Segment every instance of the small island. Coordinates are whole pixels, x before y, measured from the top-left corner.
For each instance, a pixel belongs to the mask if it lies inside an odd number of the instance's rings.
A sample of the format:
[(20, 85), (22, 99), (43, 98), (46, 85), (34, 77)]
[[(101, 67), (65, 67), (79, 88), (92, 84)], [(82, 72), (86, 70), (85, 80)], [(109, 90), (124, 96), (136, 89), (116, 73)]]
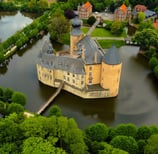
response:
[(106, 51), (97, 43), (97, 41), (91, 38), (90, 35), (92, 31), (99, 22), (99, 18), (95, 23), (86, 35), (83, 34), (81, 30), (82, 20), (79, 19), (77, 13), (73, 19), (72, 18), (71, 25), (72, 23), (70, 34), (70, 49), (67, 51), (61, 51), (55, 52), (51, 43), (46, 41), (39, 55), (39, 58), (37, 64), (37, 68), (38, 80), (44, 84), (53, 87), (61, 87), (65, 90), (73, 94), (81, 97), (90, 99), (93, 98), (102, 98), (115, 97), (118, 95), (122, 64), (116, 47), (112, 44), (111, 48)]

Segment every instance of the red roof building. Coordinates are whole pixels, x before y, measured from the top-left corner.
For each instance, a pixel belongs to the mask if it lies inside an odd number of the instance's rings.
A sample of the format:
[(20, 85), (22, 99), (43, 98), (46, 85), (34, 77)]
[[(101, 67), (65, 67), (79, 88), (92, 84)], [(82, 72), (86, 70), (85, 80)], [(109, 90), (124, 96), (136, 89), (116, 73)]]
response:
[(128, 18), (129, 18), (131, 13), (131, 9), (130, 8), (126, 8), (128, 7), (124, 4), (123, 4), (115, 10), (114, 15), (114, 20), (120, 21), (124, 21)]
[(90, 2), (88, 0), (85, 4), (81, 5), (78, 6), (78, 12), (79, 18), (88, 18), (92, 12), (92, 6)]
[(144, 12), (148, 9), (147, 8), (145, 5), (141, 5), (139, 4), (135, 6), (134, 9), (135, 11), (140, 12)]

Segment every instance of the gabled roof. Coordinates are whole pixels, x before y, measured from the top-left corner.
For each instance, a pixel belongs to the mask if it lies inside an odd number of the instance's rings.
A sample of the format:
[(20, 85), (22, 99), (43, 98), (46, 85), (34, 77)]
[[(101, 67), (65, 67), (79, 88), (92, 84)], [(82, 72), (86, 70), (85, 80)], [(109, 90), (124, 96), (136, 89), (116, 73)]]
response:
[(93, 6), (91, 4), (88, 0), (83, 6), (85, 10), (86, 9)]
[(143, 12), (147, 10), (147, 7), (145, 5), (141, 5), (139, 4), (135, 6), (134, 9), (138, 11), (143, 11)]
[(127, 8), (125, 4), (122, 4), (120, 7), (120, 9), (126, 13), (127, 12)]
[[(88, 36), (87, 35), (77, 43), (78, 51), (78, 55), (79, 53), (80, 52), (81, 52), (82, 48), (82, 45), (84, 45), (85, 51), (85, 56), (84, 60), (85, 64), (94, 64), (95, 54), (97, 54), (97, 56), (96, 63), (100, 63), (102, 62), (102, 58), (104, 54), (101, 48), (96, 42), (96, 41), (92, 39)], [(81, 53), (79, 54), (83, 54)]]
[(116, 65), (121, 63), (120, 57), (118, 53), (118, 51), (115, 45), (112, 45), (111, 47), (107, 52), (103, 58), (103, 60), (102, 61), (107, 64), (112, 65)]
[(54, 52), (47, 52), (50, 50), (54, 51), (53, 50), (53, 48), (52, 49), (49, 47), (53, 47), (52, 46), (51, 46), (49, 41), (45, 41), (42, 49), (38, 57), (39, 57), (37, 64), (41, 64), (40, 65), (49, 69), (57, 69), (69, 72), (76, 74), (85, 74), (84, 66), (84, 62), (82, 58), (76, 59), (71, 57), (65, 56), (57, 56), (52, 53)]

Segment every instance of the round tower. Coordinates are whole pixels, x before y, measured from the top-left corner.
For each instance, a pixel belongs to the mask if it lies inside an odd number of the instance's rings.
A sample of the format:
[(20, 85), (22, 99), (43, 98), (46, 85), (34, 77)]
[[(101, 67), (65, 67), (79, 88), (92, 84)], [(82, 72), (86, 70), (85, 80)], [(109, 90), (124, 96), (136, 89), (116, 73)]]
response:
[(117, 49), (113, 44), (112, 46), (107, 52), (104, 56), (102, 60), (101, 78), (101, 87), (107, 90), (108, 92), (107, 96), (108, 95), (110, 97), (114, 97), (118, 95), (120, 79), (122, 65), (122, 61), (121, 63), (120, 59)]
[(82, 19), (81, 21), (78, 17), (78, 14), (76, 13), (74, 18), (73, 18), (71, 22), (72, 24), (72, 26), (70, 34), (70, 54), (73, 54), (74, 51), (78, 49), (77, 48), (76, 43), (80, 41), (82, 39), (83, 35), (81, 29), (80, 30), (82, 23)]

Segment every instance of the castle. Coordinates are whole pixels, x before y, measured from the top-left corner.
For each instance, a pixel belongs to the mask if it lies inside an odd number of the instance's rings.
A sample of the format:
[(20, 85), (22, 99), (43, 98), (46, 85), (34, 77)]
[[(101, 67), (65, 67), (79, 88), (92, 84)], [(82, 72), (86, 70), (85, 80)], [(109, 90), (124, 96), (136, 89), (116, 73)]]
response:
[(38, 80), (44, 84), (53, 87), (59, 87), (60, 83), (64, 82), (63, 89), (75, 95), (79, 96), (83, 98), (105, 98), (118, 96), (120, 79), (122, 64), (116, 47), (113, 44), (111, 47), (106, 53), (97, 42), (88, 35), (83, 35), (81, 29), (82, 21), (76, 16), (72, 21), (72, 26), (70, 34), (70, 47), (69, 51), (61, 51), (55, 53), (51, 43), (47, 42), (46, 41), (39, 55), (39, 58), (37, 64), (37, 70)]

